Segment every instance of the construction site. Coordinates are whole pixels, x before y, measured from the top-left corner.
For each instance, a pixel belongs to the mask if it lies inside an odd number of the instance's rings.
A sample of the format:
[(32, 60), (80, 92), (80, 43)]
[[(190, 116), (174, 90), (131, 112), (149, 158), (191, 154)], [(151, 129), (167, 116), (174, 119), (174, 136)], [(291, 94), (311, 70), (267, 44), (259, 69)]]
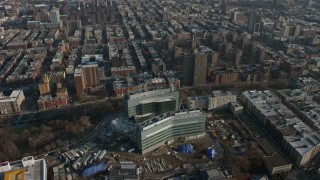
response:
[[(197, 169), (215, 167), (219, 166), (218, 162), (223, 156), (223, 150), (220, 144), (218, 144), (211, 134), (206, 134), (203, 138), (187, 141), (178, 141), (168, 145), (162, 146), (149, 153), (142, 154), (137, 150), (132, 142), (125, 136), (111, 130), (109, 130), (103, 137), (98, 145), (102, 149), (106, 149), (115, 153), (112, 154), (113, 162), (127, 161), (131, 161), (138, 166), (142, 176), (144, 175), (148, 176), (157, 174), (163, 176), (169, 176), (186, 169)], [(102, 143), (107, 141), (111, 143)]]

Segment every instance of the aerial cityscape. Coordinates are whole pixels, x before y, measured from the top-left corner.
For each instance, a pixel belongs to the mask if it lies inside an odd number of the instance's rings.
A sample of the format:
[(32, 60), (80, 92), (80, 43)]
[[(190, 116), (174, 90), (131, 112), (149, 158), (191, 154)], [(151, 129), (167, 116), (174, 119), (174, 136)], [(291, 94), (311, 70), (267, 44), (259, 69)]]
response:
[(0, 180), (80, 180), (84, 179), (125, 180), (221, 180), (225, 179), (254, 180), (320, 180), (320, 0), (79, 0), (0, 0)]

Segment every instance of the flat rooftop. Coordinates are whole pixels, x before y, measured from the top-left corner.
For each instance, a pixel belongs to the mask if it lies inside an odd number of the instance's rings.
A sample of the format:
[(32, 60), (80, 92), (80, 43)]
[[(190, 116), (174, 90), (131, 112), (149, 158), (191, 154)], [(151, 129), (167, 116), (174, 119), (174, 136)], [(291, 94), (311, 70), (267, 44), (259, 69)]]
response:
[(319, 133), (313, 132), (308, 135), (303, 137), (299, 136), (289, 136), (285, 137), (286, 141), (288, 141), (291, 146), (296, 149), (296, 150), (299, 154), (304, 155), (309, 152), (309, 151), (317, 146), (320, 142), (320, 137)]
[(292, 105), (305, 116), (308, 120), (308, 121), (312, 122), (313, 125), (318, 127), (319, 129), (320, 125), (320, 104), (316, 101), (310, 100), (312, 101), (305, 101), (295, 100), (291, 100), (290, 103)]
[(90, 64), (82, 65), (81, 68), (87, 68), (98, 67), (98, 64), (97, 63), (94, 63)]
[(260, 146), (266, 155), (265, 159), (272, 167), (276, 167), (290, 165), (291, 163), (284, 158), (280, 153), (272, 144), (273, 143), (269, 142), (270, 141), (264, 138), (257, 138), (257, 140)]
[(15, 90), (11, 93), (10, 98), (15, 98), (19, 97), (20, 94), (24, 92), (21, 90)]
[(207, 100), (208, 98), (208, 96), (191, 96), (193, 97), (188, 97), (188, 100)]
[(105, 61), (103, 59), (103, 55), (101, 54), (96, 54), (94, 55), (86, 55), (82, 56), (81, 60), (81, 64), (84, 64), (90, 61), (92, 57), (93, 59), (94, 57), (94, 61), (101, 61), (99, 62)]
[(18, 98), (21, 93), (23, 93), (23, 90), (14, 90), (9, 97), (7, 96), (2, 96), (0, 92), (0, 103), (15, 102)]
[(164, 94), (172, 92), (176, 92), (177, 91), (172, 91), (172, 89), (170, 88), (165, 88), (163, 89), (157, 89), (148, 91), (144, 91), (135, 93), (129, 94), (128, 99), (136, 99), (141, 98), (145, 96), (153, 96), (157, 95)]
[(306, 92), (301, 89), (286, 89), (282, 90), (279, 90), (277, 91), (285, 97), (292, 97), (301, 96), (305, 96), (309, 94), (309, 93)]
[(269, 90), (262, 91), (258, 91), (254, 90), (255, 91), (246, 91), (242, 93), (248, 100), (254, 104), (262, 103), (266, 103), (281, 102), (281, 99), (272, 92)]
[(181, 111), (164, 113), (158, 116), (156, 116), (152, 118), (141, 123), (140, 124), (142, 128), (142, 132), (143, 131), (147, 130), (153, 127), (164, 123), (170, 120), (185, 118), (197, 116), (199, 116), (203, 115), (201, 111), (199, 110), (192, 110), (190, 111)]
[(80, 68), (76, 68), (74, 72), (74, 76), (77, 77), (78, 76), (82, 76), (82, 69)]
[(305, 85), (316, 85), (320, 86), (320, 81), (317, 80), (311, 77), (305, 77), (303, 78), (298, 78), (298, 80), (297, 80), (300, 84)]
[(46, 180), (47, 178), (47, 169), (46, 164), (44, 159), (37, 159), (39, 160), (35, 160), (33, 165), (31, 165), (28, 167), (23, 167), (22, 164), (18, 164), (14, 166), (11, 166), (11, 171), (6, 172), (5, 174), (5, 178), (6, 180), (8, 176), (8, 179), (15, 179), (38, 180)]

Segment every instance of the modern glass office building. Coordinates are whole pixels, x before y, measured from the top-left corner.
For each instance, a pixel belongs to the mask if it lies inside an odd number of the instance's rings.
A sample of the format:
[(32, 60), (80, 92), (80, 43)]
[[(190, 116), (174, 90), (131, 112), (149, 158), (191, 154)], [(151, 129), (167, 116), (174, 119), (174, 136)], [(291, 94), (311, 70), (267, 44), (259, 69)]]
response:
[(166, 144), (170, 144), (177, 140), (189, 140), (205, 136), (205, 126), (206, 116), (199, 110), (193, 110), (195, 111), (174, 112), (170, 112), (159, 115), (152, 118), (141, 123), (137, 124), (135, 131), (135, 141), (137, 146), (143, 154), (151, 151), (161, 146)]
[(144, 92), (132, 94), (128, 94), (125, 99), (126, 103), (126, 108), (127, 114), (129, 118), (133, 117), (135, 115), (142, 115), (150, 113), (157, 114), (159, 114), (170, 111), (174, 111), (178, 110), (179, 106), (179, 92), (174, 90), (173, 88), (167, 88), (165, 89), (160, 89)]

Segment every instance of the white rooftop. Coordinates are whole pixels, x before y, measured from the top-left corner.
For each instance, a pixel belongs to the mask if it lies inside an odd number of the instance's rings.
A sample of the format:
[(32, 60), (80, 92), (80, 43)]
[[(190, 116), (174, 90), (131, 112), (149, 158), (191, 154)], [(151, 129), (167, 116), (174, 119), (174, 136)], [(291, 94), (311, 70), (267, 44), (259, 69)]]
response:
[[(22, 164), (18, 164), (13, 166), (11, 166), (11, 170), (14, 170), (25, 169), (25, 171), (24, 178), (27, 180), (46, 180), (47, 178), (47, 168), (46, 163), (44, 159), (40, 159), (34, 160), (32, 156), (30, 156), (22, 159)], [(24, 167), (23, 162), (24, 164), (24, 160), (29, 162), (30, 160), (33, 162), (26, 167)]]
[[(141, 123), (142, 129), (142, 131), (145, 131), (151, 128), (164, 123), (170, 120), (180, 119), (188, 117), (201, 116), (202, 114), (203, 113), (199, 110), (194, 110), (190, 111), (178, 112), (172, 113), (168, 113), (167, 112), (166, 117), (157, 116), (147, 121), (145, 121)], [(151, 136), (152, 134), (148, 135)], [(155, 131), (154, 133), (156, 133)], [(164, 114), (165, 116), (165, 113)]]
[(269, 90), (264, 90), (266, 91), (246, 91), (242, 93), (248, 100), (252, 102), (252, 104), (265, 103), (270, 103), (281, 102), (281, 99)]
[(21, 90), (15, 90), (11, 93), (10, 98), (16, 98), (22, 93), (24, 92)]
[(289, 136), (285, 137), (285, 138), (289, 143), (292, 147), (294, 147), (299, 154), (303, 155), (309, 152), (310, 150), (319, 145), (320, 141), (320, 134), (316, 132), (312, 132), (303, 137), (299, 136)]
[(9, 97), (5, 96), (0, 96), (0, 103), (3, 102), (12, 102), (16, 101), (20, 94), (23, 93), (23, 90), (14, 90)]

